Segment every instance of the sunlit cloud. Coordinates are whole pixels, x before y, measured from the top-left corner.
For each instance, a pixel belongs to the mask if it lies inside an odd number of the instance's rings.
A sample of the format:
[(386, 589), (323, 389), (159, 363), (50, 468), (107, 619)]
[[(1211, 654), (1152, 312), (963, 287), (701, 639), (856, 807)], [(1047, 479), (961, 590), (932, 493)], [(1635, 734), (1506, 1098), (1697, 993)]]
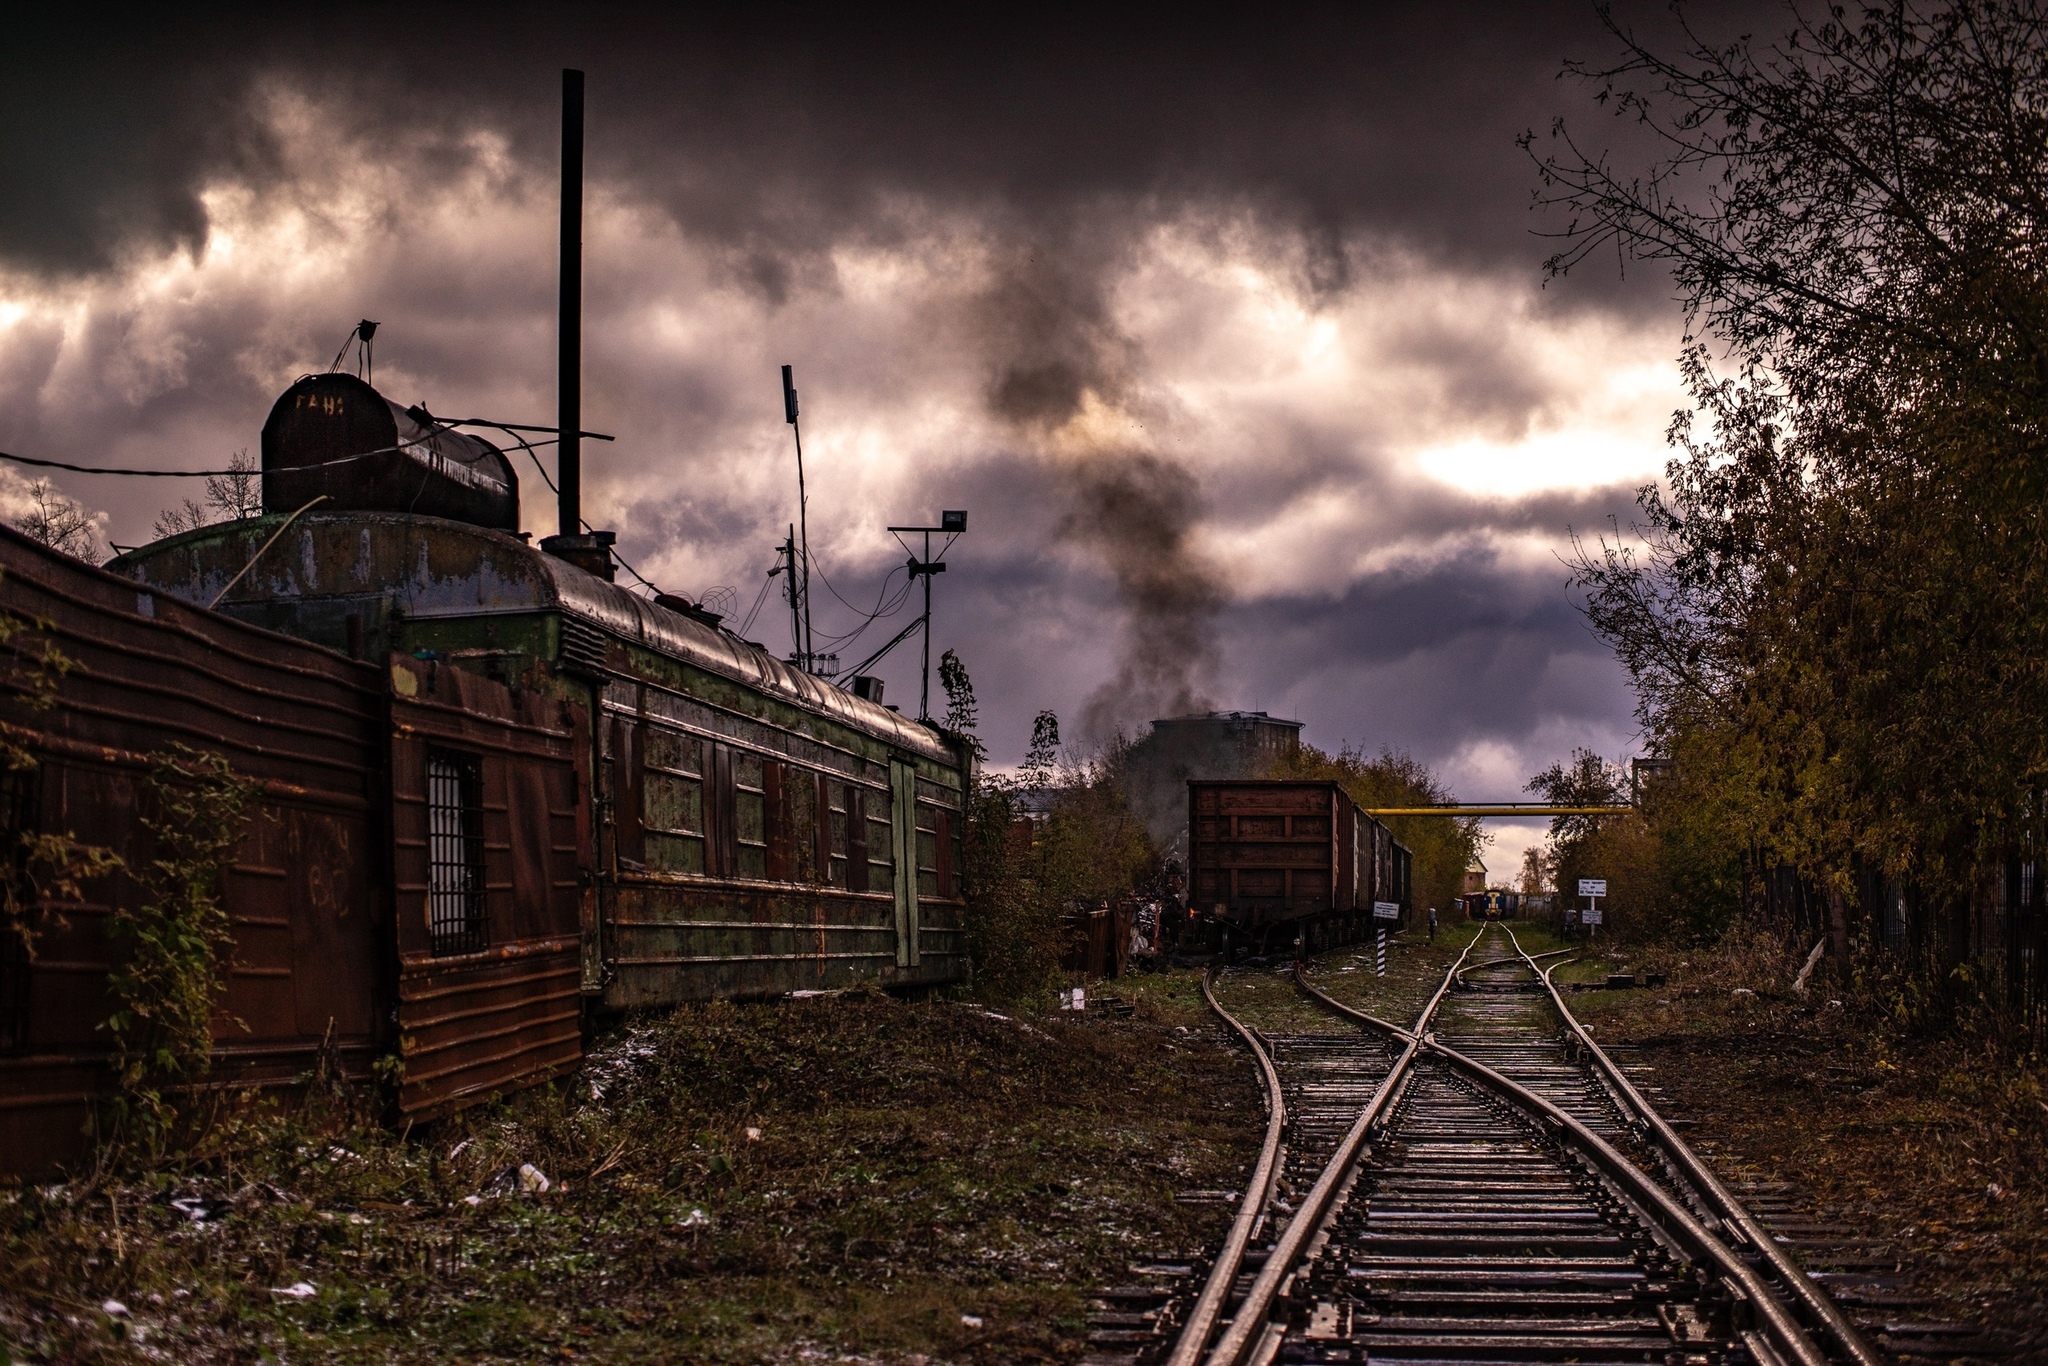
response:
[[(1102, 328), (1127, 374), (1037, 438), (991, 411), (987, 300), (1041, 243), (1002, 215), (901, 193), (766, 284), (730, 243), (661, 209), (644, 186), (596, 180), (587, 207), (586, 421), (619, 440), (587, 448), (587, 517), (618, 529), (626, 557), (662, 586), (696, 594), (724, 584), (750, 605), (796, 508), (794, 448), (779, 405), (777, 366), (794, 363), (803, 400), (810, 536), (836, 588), (854, 603), (872, 603), (903, 554), (885, 527), (969, 505), (973, 528), (940, 590), (943, 637), (976, 667), (998, 760), (1011, 756), (1039, 706), (1073, 714), (1118, 665), (1120, 608), (1096, 545), (1063, 537), (1063, 466), (1124, 447), (1156, 452), (1185, 475), (1198, 514), (1189, 542), (1230, 600), (1213, 668), (1217, 702), (1310, 711), (1311, 739), (1406, 746), (1443, 765), (1457, 789), (1499, 797), (1574, 742), (1626, 743), (1612, 661), (1562, 619), (1566, 527), (1626, 510), (1627, 490), (1662, 467), (1662, 428), (1679, 400), (1672, 328), (1555, 307), (1531, 279), (1452, 266), (1359, 234), (1347, 287), (1319, 292), (1294, 233), (1241, 205), (1133, 201), (1100, 210)], [(354, 139), (314, 96), (268, 85), (255, 98), (285, 171), (261, 188), (226, 177), (205, 188), (206, 238), (80, 278), (0, 277), (0, 446), (18, 453), (95, 462), (206, 469), (255, 444), (267, 406), (299, 373), (324, 367), (356, 318), (377, 318), (376, 383), (404, 403), (424, 399), (437, 411), (546, 423), (554, 407), (555, 201), (550, 169), (520, 162), (507, 138), (486, 128), (423, 131), (397, 144)], [(66, 475), (61, 485), (102, 515), (113, 541), (135, 544), (177, 488)], [(1526, 709), (1443, 681), (1482, 672), (1500, 685), (1557, 691)], [(521, 463), (526, 526), (552, 532), (553, 502), (530, 464)], [(772, 593), (752, 632), (779, 649), (781, 621)], [(1487, 651), (1520, 630), (1521, 673)], [(850, 629), (854, 614), (832, 603), (830, 629)], [(892, 698), (913, 684), (895, 659)]]

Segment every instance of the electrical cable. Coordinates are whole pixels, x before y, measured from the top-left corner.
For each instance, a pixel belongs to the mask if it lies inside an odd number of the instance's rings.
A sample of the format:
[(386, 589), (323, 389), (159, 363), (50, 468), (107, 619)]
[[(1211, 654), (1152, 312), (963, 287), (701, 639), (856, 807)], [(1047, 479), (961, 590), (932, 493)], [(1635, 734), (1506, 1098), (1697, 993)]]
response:
[(818, 576), (833, 596), (851, 611), (864, 616), (871, 620), (882, 611), (882, 594), (886, 589), (889, 578), (901, 569), (901, 565), (892, 568), (891, 575), (885, 577), (882, 588), (878, 592), (877, 603), (874, 609), (864, 610), (846, 599), (831, 583), (825, 569), (814, 554), (811, 559), (817, 570)]
[[(503, 431), (527, 453), (537, 473), (552, 493), (558, 492), (558, 487), (538, 458), (535, 445), (558, 444), (559, 438), (530, 443), (521, 433), (525, 429), (517, 424), (507, 424), (479, 419), (463, 420), (464, 425), (484, 426)], [(639, 584), (656, 595), (664, 591), (644, 576), (613, 548), (612, 559), (629, 573)], [(595, 531), (588, 522), (578, 518), (584, 532)]]
[(751, 627), (755, 619), (765, 602), (775, 576), (775, 571), (770, 571), (764, 578), (761, 590), (746, 617), (735, 634), (743, 638)]
[[(850, 644), (859, 638), (878, 621), (892, 617), (900, 612), (912, 593), (914, 585), (906, 580), (904, 587), (886, 604), (878, 602), (877, 611), (865, 615), (860, 623), (847, 632), (837, 636), (827, 636), (826, 644), (835, 648)], [(889, 577), (900, 571), (899, 567), (892, 570)]]

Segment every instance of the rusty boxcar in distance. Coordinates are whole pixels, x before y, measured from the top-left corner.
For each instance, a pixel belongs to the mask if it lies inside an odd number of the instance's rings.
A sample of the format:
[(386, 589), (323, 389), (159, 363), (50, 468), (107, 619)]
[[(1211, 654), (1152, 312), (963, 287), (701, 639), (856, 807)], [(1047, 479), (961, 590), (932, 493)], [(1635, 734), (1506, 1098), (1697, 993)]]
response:
[(1375, 902), (1397, 904), (1405, 917), (1411, 897), (1411, 855), (1382, 824), (1359, 809), (1340, 785), (1330, 781), (1262, 780), (1193, 780), (1189, 781), (1189, 907), (1220, 931), (1226, 953), (1247, 943), (1263, 951), (1292, 944), (1299, 935), (1308, 951), (1349, 941), (1371, 930)]

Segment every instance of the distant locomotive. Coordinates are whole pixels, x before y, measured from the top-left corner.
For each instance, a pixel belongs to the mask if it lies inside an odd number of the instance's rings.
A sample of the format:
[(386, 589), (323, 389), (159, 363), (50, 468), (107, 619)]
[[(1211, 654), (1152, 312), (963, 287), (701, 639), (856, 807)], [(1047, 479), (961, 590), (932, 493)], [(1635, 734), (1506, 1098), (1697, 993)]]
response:
[(1371, 933), (1377, 905), (1397, 908), (1397, 918), (1377, 922), (1389, 926), (1404, 924), (1412, 902), (1412, 855), (1378, 820), (1360, 810), (1340, 785), (1329, 781), (1247, 780), (1195, 780), (1189, 782), (1189, 906), (1216, 929), (1227, 953), (1244, 944), (1263, 951), (1291, 945), (1298, 936), (1307, 952), (1347, 942)]
[(1465, 894), (1461, 899), (1468, 919), (1484, 921), (1516, 918), (1522, 910), (1522, 896), (1516, 893), (1496, 891)]

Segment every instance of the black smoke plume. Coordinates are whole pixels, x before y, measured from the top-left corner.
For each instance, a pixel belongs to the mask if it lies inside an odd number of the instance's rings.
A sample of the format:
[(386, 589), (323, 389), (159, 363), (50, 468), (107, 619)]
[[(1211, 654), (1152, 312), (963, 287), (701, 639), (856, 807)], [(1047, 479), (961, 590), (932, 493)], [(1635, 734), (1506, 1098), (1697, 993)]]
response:
[(1082, 720), (1083, 737), (1100, 743), (1119, 733), (1135, 737), (1151, 719), (1208, 707), (1206, 687), (1215, 676), (1216, 618), (1227, 600), (1216, 571), (1193, 542), (1204, 507), (1195, 474), (1144, 436), (1148, 417), (1139, 349), (1115, 324), (1103, 291), (1109, 263), (1091, 257), (1085, 244), (1094, 233), (1077, 225), (1059, 245), (1021, 252), (978, 303), (984, 343), (995, 362), (987, 397), (989, 409), (1032, 443), (1066, 505), (1057, 524), (1059, 536), (1097, 559), (1114, 583), (1123, 616), (1121, 658), (1114, 675), (1089, 695)]

